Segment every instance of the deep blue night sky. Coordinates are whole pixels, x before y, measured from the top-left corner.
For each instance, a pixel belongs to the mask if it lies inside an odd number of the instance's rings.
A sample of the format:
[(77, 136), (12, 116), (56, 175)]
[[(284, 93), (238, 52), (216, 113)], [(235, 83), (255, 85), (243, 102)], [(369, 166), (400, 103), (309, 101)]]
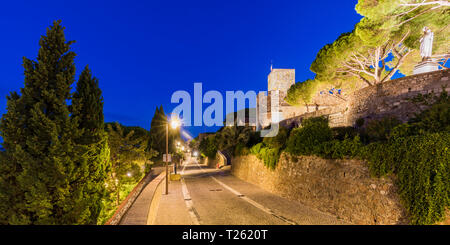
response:
[[(0, 114), (6, 113), (6, 95), (23, 87), (23, 76), (22, 57), (36, 59), (39, 39), (54, 20), (61, 19), (66, 29), (66, 39), (77, 41), (72, 47), (76, 53), (77, 77), (87, 63), (99, 81), (105, 101), (104, 110), (106, 121), (117, 121), (126, 125), (148, 128), (156, 106), (162, 105), (168, 113), (177, 105), (169, 103), (172, 93), (177, 90), (193, 91), (193, 82), (203, 82), (203, 90), (217, 90), (223, 92), (227, 90), (253, 90), (258, 91), (267, 89), (267, 77), (272, 59), (275, 68), (295, 68), (297, 82), (314, 77), (309, 67), (321, 47), (335, 40), (341, 33), (351, 31), (361, 17), (353, 10), (357, 0), (347, 1), (326, 0), (320, 1), (276, 0), (231, 0), (225, 1), (203, 0), (97, 1), (2, 1), (0, 12), (0, 25), (2, 30), (0, 60)], [(218, 128), (190, 127), (188, 131), (194, 136), (201, 132), (212, 131)]]

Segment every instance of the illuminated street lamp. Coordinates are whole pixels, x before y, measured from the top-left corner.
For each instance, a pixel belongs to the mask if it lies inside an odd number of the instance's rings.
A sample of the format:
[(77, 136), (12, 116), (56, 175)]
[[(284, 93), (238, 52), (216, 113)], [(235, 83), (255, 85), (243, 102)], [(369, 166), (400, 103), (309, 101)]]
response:
[(166, 185), (165, 193), (167, 196), (168, 192), (168, 160), (169, 156), (168, 151), (168, 144), (169, 126), (169, 122), (173, 129), (176, 129), (179, 125), (180, 127), (180, 122), (177, 118), (173, 118), (169, 121), (167, 121), (166, 126), (166, 164), (166, 173), (165, 177)]
[(171, 126), (174, 130), (175, 129), (179, 126), (180, 126), (180, 123), (178, 119), (177, 118), (173, 118), (171, 121)]
[(194, 151), (193, 154), (194, 157), (197, 157), (198, 156), (198, 152), (196, 151)]

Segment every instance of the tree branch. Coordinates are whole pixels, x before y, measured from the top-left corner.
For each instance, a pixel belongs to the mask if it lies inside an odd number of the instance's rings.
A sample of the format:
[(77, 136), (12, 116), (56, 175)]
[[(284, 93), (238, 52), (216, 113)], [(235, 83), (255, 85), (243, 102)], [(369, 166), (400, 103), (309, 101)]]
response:
[[(402, 56), (401, 55), (395, 67), (387, 74), (385, 78), (382, 79), (381, 83), (382, 83), (391, 79), (394, 74), (398, 71), (399, 67), (403, 64), (404, 60), (411, 52), (410, 50)], [(399, 53), (396, 51), (395, 51), (395, 52)]]
[(400, 6), (417, 6), (417, 7), (429, 5), (434, 5), (438, 4), (439, 7), (444, 6), (450, 6), (450, 2), (448, 1), (443, 0), (441, 1), (434, 1), (428, 2), (416, 3), (412, 3), (400, 4)]
[[(411, 12), (420, 7), (420, 5), (418, 5), (408, 11), (395, 15), (392, 17), (397, 17), (405, 15)], [(423, 0), (422, 3), (423, 3), (427, 0)]]
[(375, 78), (376, 79), (378, 78), (373, 74), (369, 72), (364, 69), (360, 70), (362, 69), (357, 69), (349, 65), (344, 62), (344, 64), (343, 65), (353, 71), (356, 72), (360, 73), (364, 73)]
[(416, 15), (415, 16), (408, 19), (394, 26), (394, 27), (398, 27), (418, 17), (430, 11), (438, 8), (442, 6), (434, 6), (436, 7), (432, 7)]

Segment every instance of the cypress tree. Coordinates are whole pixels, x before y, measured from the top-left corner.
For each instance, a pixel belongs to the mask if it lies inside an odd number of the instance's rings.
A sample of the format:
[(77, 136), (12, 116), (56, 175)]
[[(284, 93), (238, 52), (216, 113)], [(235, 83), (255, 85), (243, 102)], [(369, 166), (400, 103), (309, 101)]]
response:
[(92, 76), (87, 65), (82, 72), (77, 83), (76, 91), (73, 96), (71, 108), (72, 116), (72, 121), (78, 125), (79, 133), (75, 140), (77, 147), (77, 175), (74, 180), (77, 184), (78, 197), (82, 197), (76, 205), (80, 212), (85, 214), (84, 217), (80, 217), (80, 223), (95, 224), (102, 208), (102, 200), (106, 195), (105, 183), (108, 176), (109, 167), (109, 150), (107, 136), (104, 130), (103, 99), (101, 91), (98, 84), (98, 79)]
[[(161, 154), (165, 154), (166, 150), (166, 125), (168, 119), (164, 112), (163, 106), (161, 104), (160, 108), (156, 108), (155, 113), (152, 119), (151, 124), (150, 132), (151, 142), (151, 148), (159, 152), (159, 157), (161, 157)], [(180, 129), (173, 129), (169, 127), (169, 152), (174, 153), (176, 148), (175, 147), (174, 141), (180, 138)]]
[(153, 149), (158, 150), (156, 147), (156, 131), (157, 119), (159, 112), (159, 111), (158, 107), (156, 107), (154, 115), (151, 121), (150, 128), (150, 136), (148, 145), (150, 149)]
[(63, 28), (60, 21), (55, 21), (51, 27), (47, 29), (46, 36), (42, 36), (39, 42), (40, 47), (36, 61), (25, 58), (23, 60), (25, 83), (20, 95), (14, 92), (7, 99), (7, 113), (3, 115), (0, 124), (0, 134), (4, 141), (3, 146), (5, 150), (0, 157), (0, 222), (10, 224), (75, 224), (86, 223), (87, 218), (91, 213), (78, 203), (83, 202), (83, 187), (77, 179), (84, 174), (79, 172), (79, 166), (80, 160), (79, 147), (74, 140), (81, 135), (76, 120), (70, 117), (70, 111), (67, 103), (71, 98), (71, 86), (75, 79), (74, 52), (70, 51), (70, 47), (73, 41), (66, 41)]
[(151, 124), (150, 132), (151, 140), (151, 144), (150, 144), (152, 148), (159, 152), (159, 154), (165, 154), (165, 137), (166, 117), (162, 106), (161, 104), (160, 108), (156, 108), (155, 113), (152, 119)]

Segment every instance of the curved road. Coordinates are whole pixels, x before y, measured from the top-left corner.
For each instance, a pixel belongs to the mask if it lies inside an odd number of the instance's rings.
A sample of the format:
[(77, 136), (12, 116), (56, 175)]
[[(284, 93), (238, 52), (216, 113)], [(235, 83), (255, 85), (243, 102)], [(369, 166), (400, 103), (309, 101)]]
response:
[(197, 224), (206, 225), (295, 225), (346, 224), (333, 216), (305, 206), (298, 202), (292, 201), (270, 193), (254, 185), (241, 180), (231, 175), (228, 166), (224, 169), (212, 169), (198, 163), (192, 159), (188, 159), (181, 168), (182, 180), (170, 182), (168, 195), (162, 195), (154, 223), (156, 225), (193, 225)]

